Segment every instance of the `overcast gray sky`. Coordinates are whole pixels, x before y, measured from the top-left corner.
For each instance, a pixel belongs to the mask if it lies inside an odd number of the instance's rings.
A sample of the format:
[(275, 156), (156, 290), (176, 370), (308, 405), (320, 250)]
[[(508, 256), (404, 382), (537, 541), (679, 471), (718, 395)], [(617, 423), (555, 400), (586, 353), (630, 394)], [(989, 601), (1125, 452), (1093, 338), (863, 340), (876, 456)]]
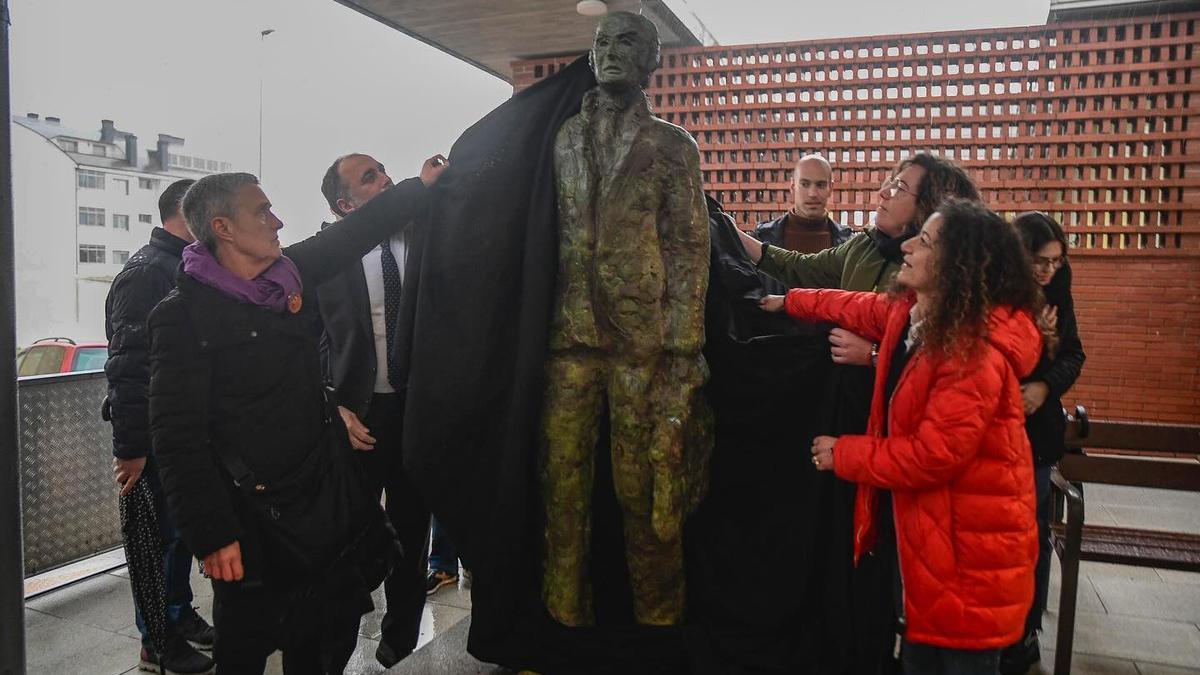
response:
[[(284, 240), (291, 242), (312, 232), (329, 213), (318, 188), (324, 170), (337, 155), (359, 150), (377, 156), (397, 180), (415, 174), (425, 156), (447, 151), (460, 132), (510, 95), (510, 85), (329, 0), (12, 0), (12, 102), (14, 115), (30, 112), (61, 117), (65, 125), (83, 130), (98, 129), (100, 118), (114, 119), (118, 128), (138, 134), (142, 149), (151, 147), (158, 132), (186, 138), (184, 153), (231, 161), (237, 169), (258, 172), (258, 78), (264, 79), (264, 186), (285, 223)], [(826, 0), (687, 0), (687, 4), (723, 44), (1036, 24), (1044, 22), (1049, 0)], [(263, 40), (259, 32), (269, 27), (277, 31)]]

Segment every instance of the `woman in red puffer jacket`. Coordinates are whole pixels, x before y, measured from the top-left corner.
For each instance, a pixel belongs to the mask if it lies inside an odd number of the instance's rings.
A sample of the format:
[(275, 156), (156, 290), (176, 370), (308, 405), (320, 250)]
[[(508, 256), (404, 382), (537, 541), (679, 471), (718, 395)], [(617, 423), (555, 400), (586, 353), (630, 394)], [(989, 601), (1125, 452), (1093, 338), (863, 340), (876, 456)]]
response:
[(904, 259), (892, 294), (797, 289), (763, 299), (764, 310), (785, 310), (797, 319), (830, 321), (880, 344), (868, 435), (815, 438), (812, 446), (814, 465), (859, 484), (855, 518), (855, 560), (873, 548), (881, 499), (892, 499), (906, 630), (902, 651), (905, 673), (997, 673), (1000, 650), (1021, 637), (1031, 600), (1037, 547), (1032, 467), (1019, 380), (1035, 368), (1043, 343), (1034, 319), (1042, 301), (1019, 236), (1005, 220), (976, 202), (950, 201), (925, 222), (920, 234), (903, 244)]

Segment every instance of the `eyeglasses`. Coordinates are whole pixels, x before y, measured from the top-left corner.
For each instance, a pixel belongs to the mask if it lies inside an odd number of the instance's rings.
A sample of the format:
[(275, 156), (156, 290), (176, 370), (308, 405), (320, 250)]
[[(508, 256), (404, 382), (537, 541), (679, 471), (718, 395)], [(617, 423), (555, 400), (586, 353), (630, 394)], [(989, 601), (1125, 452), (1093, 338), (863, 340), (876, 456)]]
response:
[(1032, 263), (1034, 268), (1044, 270), (1056, 270), (1062, 267), (1065, 261), (1065, 257), (1061, 256), (1053, 258), (1048, 258), (1040, 256), (1032, 256)]
[(884, 181), (879, 191), (885, 193), (889, 199), (895, 197), (900, 191), (911, 195), (916, 196), (916, 193), (904, 187), (901, 180), (894, 176)]

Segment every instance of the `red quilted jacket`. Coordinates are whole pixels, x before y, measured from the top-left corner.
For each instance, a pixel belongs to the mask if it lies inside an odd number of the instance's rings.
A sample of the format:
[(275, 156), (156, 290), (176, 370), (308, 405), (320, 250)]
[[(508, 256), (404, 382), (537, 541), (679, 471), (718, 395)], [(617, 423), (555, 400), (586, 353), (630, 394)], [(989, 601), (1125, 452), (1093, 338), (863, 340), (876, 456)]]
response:
[(1036, 367), (1042, 339), (1029, 314), (1002, 307), (991, 312), (986, 346), (968, 360), (936, 358), (918, 349), (906, 365), (891, 399), (889, 419), (884, 420), (883, 392), (890, 362), (914, 301), (874, 293), (793, 289), (786, 295), (786, 310), (798, 319), (831, 321), (881, 345), (867, 435), (839, 437), (833, 452), (835, 474), (859, 484), (855, 516), (855, 561), (874, 544), (877, 488), (891, 489), (909, 641), (958, 649), (992, 649), (1010, 645), (1022, 637), (1026, 614), (1032, 602), (1034, 566), (1037, 554), (1033, 470), (1018, 380)]

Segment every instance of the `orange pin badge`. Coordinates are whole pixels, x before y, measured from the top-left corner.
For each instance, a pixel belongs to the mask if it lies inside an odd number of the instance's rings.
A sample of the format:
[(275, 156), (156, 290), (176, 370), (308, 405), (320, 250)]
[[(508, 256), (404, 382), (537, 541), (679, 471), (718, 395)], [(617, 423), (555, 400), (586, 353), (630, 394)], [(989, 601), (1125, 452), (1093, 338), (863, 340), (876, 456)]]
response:
[(291, 293), (287, 299), (287, 308), (289, 312), (295, 314), (299, 312), (303, 303), (301, 294), (297, 293)]

